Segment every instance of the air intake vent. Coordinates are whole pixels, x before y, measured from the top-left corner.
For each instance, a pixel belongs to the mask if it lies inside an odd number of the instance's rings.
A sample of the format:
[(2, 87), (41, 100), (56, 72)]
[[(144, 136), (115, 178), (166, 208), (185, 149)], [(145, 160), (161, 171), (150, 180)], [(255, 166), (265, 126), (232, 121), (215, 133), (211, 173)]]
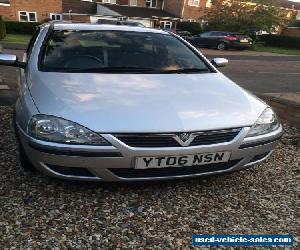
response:
[(112, 173), (119, 177), (124, 178), (145, 178), (166, 177), (170, 177), (183, 176), (200, 174), (204, 173), (220, 171), (225, 170), (223, 171), (230, 169), (241, 161), (240, 159), (238, 160), (233, 160), (226, 163), (220, 163), (205, 165), (198, 166), (182, 167), (176, 167), (156, 169), (139, 169), (117, 168), (113, 168), (109, 169)]

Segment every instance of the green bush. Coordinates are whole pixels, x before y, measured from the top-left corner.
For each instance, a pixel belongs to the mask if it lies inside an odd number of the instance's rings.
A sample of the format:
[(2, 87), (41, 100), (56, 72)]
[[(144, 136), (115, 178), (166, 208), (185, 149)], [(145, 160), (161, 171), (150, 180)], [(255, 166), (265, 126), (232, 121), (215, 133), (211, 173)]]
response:
[(296, 49), (300, 49), (300, 37), (295, 37), (280, 35), (274, 35), (271, 34), (267, 35), (261, 35), (259, 36), (259, 40), (263, 42), (267, 46), (272, 46), (286, 48)]
[(177, 29), (188, 31), (192, 34), (195, 35), (203, 32), (203, 30), (201, 24), (197, 22), (179, 22), (177, 25)]
[(0, 17), (0, 40), (4, 39), (6, 35), (6, 26), (3, 20), (2, 19), (1, 15)]
[(34, 33), (35, 29), (40, 23), (34, 22), (19, 22), (9, 21), (7, 22), (6, 23), (6, 30), (8, 34), (24, 34), (31, 35)]

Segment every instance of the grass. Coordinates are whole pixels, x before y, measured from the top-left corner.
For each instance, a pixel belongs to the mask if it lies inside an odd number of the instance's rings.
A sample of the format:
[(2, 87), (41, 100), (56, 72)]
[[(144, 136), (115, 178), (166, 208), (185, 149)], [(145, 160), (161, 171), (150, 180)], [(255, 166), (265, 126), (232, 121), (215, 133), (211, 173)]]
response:
[(293, 49), (277, 47), (273, 47), (265, 46), (261, 44), (255, 44), (253, 50), (259, 52), (267, 52), (280, 54), (289, 55), (300, 55), (300, 50), (298, 49)]
[(14, 34), (7, 34), (5, 38), (4, 39), (0, 41), (0, 43), (7, 43), (24, 44), (24, 45), (28, 44), (31, 37), (30, 35)]

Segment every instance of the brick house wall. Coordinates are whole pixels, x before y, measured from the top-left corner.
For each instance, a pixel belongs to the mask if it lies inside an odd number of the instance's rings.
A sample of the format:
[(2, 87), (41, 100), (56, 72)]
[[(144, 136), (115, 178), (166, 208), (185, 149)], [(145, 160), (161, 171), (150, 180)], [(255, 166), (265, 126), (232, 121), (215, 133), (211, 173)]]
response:
[(129, 0), (117, 0), (116, 3), (120, 5), (129, 5)]
[(296, 37), (300, 37), (300, 27), (298, 28), (294, 27), (290, 27), (290, 28), (283, 29), (283, 31), (281, 33), (282, 35)]
[(72, 13), (92, 14), (96, 14), (97, 9), (97, 5), (95, 2), (91, 2), (78, 0), (61, 0), (62, 2), (62, 12), (64, 13), (68, 13), (70, 9), (71, 11), (72, 9)]
[[(73, 21), (89, 23), (90, 21), (90, 17), (91, 15), (95, 15), (97, 12), (97, 6), (96, 2), (92, 2), (77, 0), (62, 0), (62, 12), (64, 13), (63, 18), (65, 20), (69, 20), (71, 19)], [(71, 16), (68, 14), (71, 9)]]
[(198, 21), (202, 19), (205, 14), (206, 8), (206, 0), (200, 0), (199, 6), (189, 6), (188, 4), (188, 0), (186, 0), (185, 3), (182, 19), (187, 20), (192, 19)]
[(164, 5), (163, 9), (167, 12), (168, 12), (179, 17), (182, 17), (182, 13), (184, 4), (184, 0), (164, 0)]
[(0, 15), (3, 16), (3, 19), (9, 21), (19, 21), (19, 11), (37, 12), (37, 21), (40, 22), (50, 17), (50, 13), (61, 13), (62, 11), (62, 0), (53, 0), (49, 1), (41, 0), (10, 0), (10, 6), (4, 6), (0, 5)]
[[(71, 18), (72, 21), (80, 22), (85, 23), (89, 23), (91, 22), (90, 17), (90, 15), (72, 15)], [(64, 20), (69, 20), (69, 15), (64, 15)]]
[(3, 19), (6, 20), (10, 20), (14, 19), (14, 15), (11, 10), (11, 7), (7, 5), (3, 5), (5, 4), (1, 5), (0, 6), (0, 17), (1, 15)]
[(164, 10), (174, 15), (178, 16), (184, 20), (193, 20), (197, 21), (202, 19), (205, 14), (206, 8), (207, 10), (206, 5), (208, 0), (200, 0), (199, 6), (190, 6), (189, 4), (189, 0), (164, 0)]
[(170, 13), (180, 17), (184, 20), (195, 20), (197, 21), (202, 19), (205, 14), (206, 9), (207, 0), (200, 0), (199, 6), (190, 6), (189, 4), (189, 0), (164, 0), (164, 10)]

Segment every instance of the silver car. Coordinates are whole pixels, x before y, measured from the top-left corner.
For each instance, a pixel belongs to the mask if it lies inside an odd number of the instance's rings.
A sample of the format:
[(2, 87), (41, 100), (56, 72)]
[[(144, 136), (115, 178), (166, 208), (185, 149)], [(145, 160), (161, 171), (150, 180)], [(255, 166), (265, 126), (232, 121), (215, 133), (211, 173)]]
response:
[(19, 139), (22, 164), (25, 170), (37, 169), (47, 175), (60, 178), (74, 180), (111, 181), (136, 181), (157, 180), (210, 175), (231, 172), (249, 167), (268, 158), (282, 135), (282, 127), (272, 109), (263, 102), (234, 83), (216, 69), (227, 64), (227, 59), (217, 58), (210, 62), (196, 49), (178, 36), (164, 31), (144, 28), (124, 26), (56, 23), (41, 25), (34, 35), (22, 60), (18, 61), (16, 56), (4, 54), (0, 55), (0, 64), (21, 67), (19, 97), (16, 104), (16, 132)]

